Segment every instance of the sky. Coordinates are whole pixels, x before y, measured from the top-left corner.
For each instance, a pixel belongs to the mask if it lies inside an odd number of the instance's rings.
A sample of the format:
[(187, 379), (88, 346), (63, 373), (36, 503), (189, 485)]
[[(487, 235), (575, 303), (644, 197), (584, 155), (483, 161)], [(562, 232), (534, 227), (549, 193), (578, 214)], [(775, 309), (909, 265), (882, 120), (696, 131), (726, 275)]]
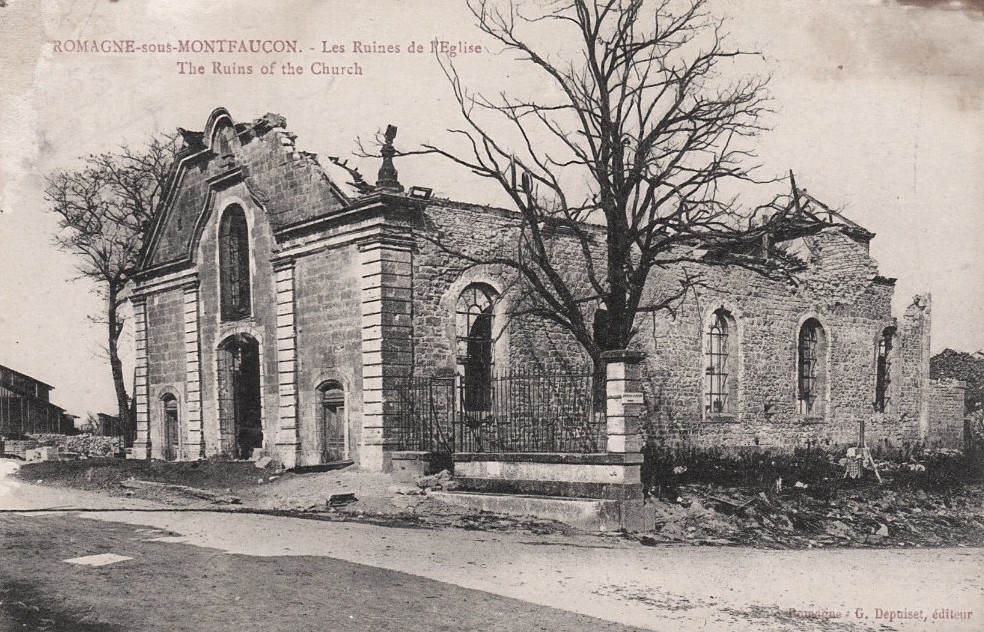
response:
[[(80, 158), (181, 127), (200, 131), (213, 108), (225, 106), (236, 120), (249, 121), (271, 111), (285, 116), (300, 148), (325, 156), (354, 154), (356, 137), (368, 138), (389, 123), (399, 126), (398, 147), (445, 141), (458, 118), (450, 89), (428, 47), (434, 38), (453, 44), (486, 45), (484, 52), (459, 54), (453, 61), (470, 86), (505, 86), (531, 93), (550, 89), (540, 76), (487, 46), (460, 0), (239, 2), (67, 0), (8, 0), (0, 10), (0, 316), (0, 362), (56, 386), (52, 400), (75, 414), (115, 409), (102, 328), (88, 319), (101, 311), (91, 283), (77, 278), (74, 258), (51, 245), (56, 222), (43, 201), (44, 174), (81, 165)], [(732, 44), (761, 53), (756, 71), (770, 74), (774, 113), (766, 121), (772, 128), (756, 145), (765, 176), (795, 171), (799, 186), (873, 232), (872, 252), (883, 275), (897, 278), (896, 308), (900, 314), (915, 293), (933, 293), (933, 352), (948, 347), (972, 352), (984, 345), (984, 3), (925, 0), (713, 0), (716, 13), (726, 17)], [(295, 54), (68, 53), (74, 40), (132, 40), (138, 46), (217, 38), (297, 40), (300, 50)], [(477, 203), (500, 203), (496, 193), (474, 178), (425, 159), (403, 158), (396, 162), (403, 184), (433, 187), (437, 194)], [(358, 62), (361, 76), (314, 75), (320, 64), (350, 67)], [(215, 75), (213, 63), (253, 66), (251, 75)], [(401, 53), (353, 52), (353, 44), (400, 45)], [(351, 158), (371, 182), (378, 166), (373, 160)], [(181, 61), (206, 68), (204, 74), (179, 74)], [(285, 62), (304, 67), (304, 75), (281, 75)], [(425, 53), (407, 53), (410, 42), (425, 45)], [(270, 63), (278, 64), (272, 75), (261, 72)], [(345, 52), (326, 52), (338, 44)]]

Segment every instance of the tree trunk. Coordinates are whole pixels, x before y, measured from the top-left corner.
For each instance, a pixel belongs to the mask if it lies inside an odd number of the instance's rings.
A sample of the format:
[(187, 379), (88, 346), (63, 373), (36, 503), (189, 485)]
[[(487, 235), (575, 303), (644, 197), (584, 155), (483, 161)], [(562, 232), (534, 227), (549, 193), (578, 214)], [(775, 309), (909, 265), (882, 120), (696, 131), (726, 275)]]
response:
[(607, 403), (607, 379), (606, 362), (600, 358), (600, 351), (598, 357), (592, 356), (592, 370), (593, 406), (595, 412), (605, 412)]
[(117, 292), (114, 288), (110, 288), (107, 301), (108, 343), (108, 350), (118, 409), (119, 425), (126, 442), (130, 444), (130, 440), (135, 434), (135, 427), (134, 418), (131, 414), (129, 397), (125, 386), (122, 363), (119, 355), (118, 342), (122, 329), (117, 310), (118, 309)]

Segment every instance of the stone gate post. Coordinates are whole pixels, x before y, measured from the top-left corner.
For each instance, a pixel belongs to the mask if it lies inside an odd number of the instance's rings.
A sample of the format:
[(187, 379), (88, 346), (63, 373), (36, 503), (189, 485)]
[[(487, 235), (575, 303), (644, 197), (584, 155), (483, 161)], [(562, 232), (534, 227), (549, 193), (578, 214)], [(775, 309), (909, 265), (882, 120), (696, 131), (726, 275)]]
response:
[(631, 350), (614, 350), (603, 352), (602, 357), (606, 364), (606, 393), (607, 453), (640, 454), (642, 449), (641, 418), (643, 411), (643, 395), (641, 385), (641, 364), (645, 357), (644, 353)]
[(631, 531), (644, 530), (653, 526), (652, 510), (648, 511), (644, 501), (641, 468), (643, 462), (641, 424), (644, 403), (641, 380), (641, 369), (645, 354), (635, 350), (614, 350), (603, 352), (602, 358), (606, 363), (606, 407), (607, 441), (606, 450), (609, 458), (617, 460), (618, 495), (621, 527)]

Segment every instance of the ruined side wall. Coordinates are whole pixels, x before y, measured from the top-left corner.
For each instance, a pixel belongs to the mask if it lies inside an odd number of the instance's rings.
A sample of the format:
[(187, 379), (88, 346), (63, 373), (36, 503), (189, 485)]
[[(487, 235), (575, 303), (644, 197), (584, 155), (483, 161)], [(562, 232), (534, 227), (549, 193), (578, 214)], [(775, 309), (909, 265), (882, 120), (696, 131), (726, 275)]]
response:
[(299, 465), (322, 463), (323, 439), (319, 386), (330, 380), (338, 381), (345, 389), (349, 435), (347, 444), (350, 458), (357, 461), (361, 437), (362, 387), (361, 291), (356, 246), (351, 243), (340, 247), (326, 249), (298, 258), (295, 264), (295, 287), (298, 373), (298, 423), (300, 442)]
[(932, 447), (938, 447), (954, 449), (963, 448), (964, 417), (965, 409), (966, 383), (961, 381), (944, 379), (930, 381), (929, 406), (929, 430), (926, 444)]
[[(891, 314), (894, 282), (880, 277), (865, 241), (833, 228), (795, 243), (805, 264), (796, 281), (769, 278), (738, 267), (676, 265), (652, 271), (649, 294), (654, 299), (677, 291), (685, 274), (700, 277), (700, 287), (686, 297), (674, 314), (640, 314), (634, 346), (646, 352), (648, 428), (656, 443), (673, 448), (786, 448), (807, 443), (828, 446), (857, 443), (863, 420), (867, 445), (890, 449), (911, 445), (925, 436), (929, 318), (929, 297), (919, 297), (899, 323)], [(503, 267), (473, 266), (466, 257), (486, 259), (502, 248), (515, 248), (519, 222), (515, 216), (480, 208), (433, 205), (426, 210), (426, 225), (445, 247), (418, 238), (414, 270), (416, 371), (423, 375), (454, 367), (454, 299), (468, 282), (485, 281), (498, 288), (517, 284), (511, 271)], [(514, 315), (496, 350), (496, 367), (562, 369), (589, 364), (587, 355), (570, 335), (538, 318)], [(736, 320), (732, 339), (737, 398), (732, 414), (706, 414), (703, 401), (706, 360), (706, 328), (713, 310), (724, 307)], [(823, 414), (806, 416), (797, 411), (797, 346), (800, 327), (809, 317), (820, 320), (826, 336), (826, 383), (822, 393)], [(887, 327), (897, 327), (887, 411), (874, 413), (878, 339)], [(565, 276), (588, 295), (587, 280), (580, 248), (573, 236), (554, 240)], [(507, 309), (519, 313), (515, 300)], [(457, 248), (465, 258), (447, 252)]]
[[(763, 448), (812, 444), (831, 446), (857, 442), (862, 420), (866, 425), (867, 444), (895, 448), (918, 440), (919, 394), (893, 398), (886, 412), (874, 414), (877, 340), (885, 328), (896, 325), (890, 311), (894, 286), (879, 277), (866, 245), (836, 231), (826, 231), (807, 240), (807, 266), (795, 284), (767, 278), (743, 269), (706, 267), (699, 270), (703, 284), (696, 295), (689, 295), (674, 317), (662, 315), (640, 320), (639, 346), (648, 352), (648, 429), (655, 444), (672, 449), (703, 448)], [(729, 338), (733, 375), (739, 382), (731, 414), (705, 413), (703, 398), (706, 360), (706, 332), (712, 313), (722, 307), (735, 318), (736, 331)], [(797, 410), (797, 346), (800, 327), (810, 317), (820, 321), (826, 335), (826, 388), (822, 389), (823, 415), (803, 415)], [(913, 327), (900, 333), (896, 343), (904, 347), (893, 367), (893, 392), (902, 391), (908, 382), (919, 382), (919, 361), (907, 357), (909, 347), (923, 344), (922, 334), (929, 329), (919, 315), (912, 315)], [(670, 291), (682, 273), (679, 269), (667, 271), (653, 278), (653, 294)]]
[(917, 295), (899, 322), (899, 338), (898, 361), (900, 369), (893, 393), (898, 405), (896, 409), (902, 423), (911, 428), (916, 440), (926, 441), (928, 433), (929, 413), (928, 404), (930, 395), (929, 384), (930, 343), (931, 329), (931, 297), (927, 295)]

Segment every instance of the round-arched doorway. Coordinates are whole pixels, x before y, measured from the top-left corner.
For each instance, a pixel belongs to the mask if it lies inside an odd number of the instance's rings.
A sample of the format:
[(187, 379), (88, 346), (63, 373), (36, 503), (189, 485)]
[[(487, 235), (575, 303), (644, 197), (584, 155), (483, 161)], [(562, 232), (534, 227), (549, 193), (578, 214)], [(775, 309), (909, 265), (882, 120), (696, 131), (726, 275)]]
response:
[(250, 459), (254, 450), (263, 446), (263, 437), (260, 370), (259, 361), (259, 346), (256, 340), (246, 334), (237, 334), (225, 340), (218, 348), (218, 385), (220, 428), (222, 439), (222, 451), (238, 459)]

